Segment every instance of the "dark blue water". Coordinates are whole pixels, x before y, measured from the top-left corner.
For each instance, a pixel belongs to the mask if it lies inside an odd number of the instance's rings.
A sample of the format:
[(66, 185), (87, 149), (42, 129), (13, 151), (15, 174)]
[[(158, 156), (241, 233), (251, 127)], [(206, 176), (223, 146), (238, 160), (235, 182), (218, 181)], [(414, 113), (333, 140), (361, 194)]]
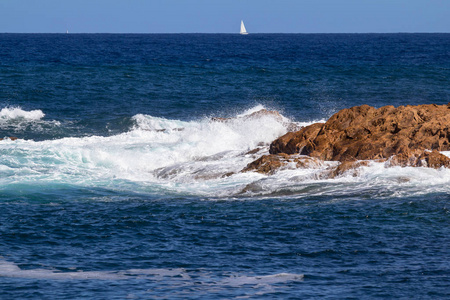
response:
[[(341, 178), (325, 179), (319, 175), (333, 162), (312, 170), (284, 170), (270, 176), (240, 172), (247, 164), (266, 152), (270, 141), (287, 131), (287, 121), (303, 125), (326, 119), (341, 109), (363, 104), (379, 107), (386, 105), (447, 104), (450, 100), (450, 34), (259, 34), (245, 36), (217, 34), (125, 35), (92, 34), (0, 34), (0, 137), (16, 136), (18, 140), (0, 140), (0, 299), (49, 298), (68, 299), (79, 298), (102, 299), (144, 298), (225, 299), (242, 297), (274, 299), (359, 299), (363, 298), (440, 299), (450, 298), (450, 220), (449, 215), (450, 169), (390, 168), (374, 162), (356, 177), (346, 173)], [(253, 118), (248, 115), (262, 108), (278, 111), (286, 118), (282, 121), (268, 117)], [(232, 118), (228, 123), (213, 122), (212, 117)], [(253, 156), (245, 153), (258, 146), (261, 152)]]

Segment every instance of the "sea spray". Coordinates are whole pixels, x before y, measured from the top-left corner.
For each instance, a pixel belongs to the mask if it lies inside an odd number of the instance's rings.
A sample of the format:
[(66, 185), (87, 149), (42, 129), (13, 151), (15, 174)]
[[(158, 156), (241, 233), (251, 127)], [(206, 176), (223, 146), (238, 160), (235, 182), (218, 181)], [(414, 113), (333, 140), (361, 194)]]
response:
[(139, 114), (133, 117), (135, 124), (130, 131), (111, 136), (96, 136), (39, 141), (25, 140), (5, 141), (0, 144), (1, 185), (4, 191), (14, 187), (19, 181), (21, 185), (53, 185), (57, 184), (104, 188), (122, 191), (131, 189), (143, 193), (163, 193), (215, 197), (244, 196), (296, 195), (343, 194), (365, 193), (377, 186), (383, 190), (383, 195), (392, 195), (408, 193), (424, 193), (436, 190), (446, 192), (450, 177), (448, 169), (434, 170), (423, 168), (386, 168), (385, 164), (373, 162), (366, 167), (359, 168), (357, 174), (348, 172), (332, 179), (325, 175), (338, 162), (329, 162), (310, 168), (298, 168), (292, 164), (270, 176), (263, 175), (253, 172), (241, 172), (246, 165), (260, 156), (268, 153), (268, 146), (272, 140), (285, 133), (291, 121), (282, 116), (268, 114), (254, 115), (264, 107), (258, 106), (232, 118), (218, 120), (207, 118), (189, 122)]
[[(0, 145), (3, 155), (0, 159), (4, 174), (9, 173), (13, 167), (17, 174), (22, 174), (20, 182), (31, 184), (35, 182), (51, 184), (53, 182), (78, 184), (82, 186), (109, 186), (111, 182), (123, 181), (142, 182), (144, 191), (148, 189), (148, 183), (166, 188), (177, 182), (186, 185), (176, 189), (188, 193), (192, 183), (202, 184), (205, 180), (220, 179), (226, 174), (237, 173), (255, 157), (244, 154), (256, 147), (260, 147), (262, 152), (267, 150), (267, 145), (275, 138), (286, 132), (286, 120), (267, 115), (244, 118), (240, 117), (219, 121), (204, 118), (197, 121), (185, 122), (139, 114), (133, 117), (136, 123), (135, 127), (124, 133), (107, 137), (95, 136), (79, 138), (67, 138), (43, 141), (19, 140), (15, 143), (4, 143)], [(2, 180), (5, 187), (19, 179), (15, 176), (6, 176)], [(212, 185), (213, 193), (224, 194)], [(121, 189), (121, 183), (115, 184), (117, 189)], [(209, 190), (206, 194), (211, 194), (211, 186)], [(203, 189), (199, 189), (201, 194)]]
[(0, 138), (10, 137), (10, 136), (27, 139), (31, 137), (41, 139), (39, 140), (53, 139), (57, 137), (62, 137), (66, 136), (68, 132), (73, 131), (72, 124), (70, 121), (64, 122), (64, 126), (59, 120), (47, 120), (43, 111), (39, 109), (33, 110), (25, 110), (20, 107), (12, 107), (8, 106), (1, 109), (0, 112)]
[(3, 121), (11, 120), (20, 119), (31, 121), (36, 121), (41, 119), (44, 118), (45, 114), (40, 110), (36, 110), (26, 111), (24, 110), (20, 107), (5, 107), (0, 110), (0, 120)]

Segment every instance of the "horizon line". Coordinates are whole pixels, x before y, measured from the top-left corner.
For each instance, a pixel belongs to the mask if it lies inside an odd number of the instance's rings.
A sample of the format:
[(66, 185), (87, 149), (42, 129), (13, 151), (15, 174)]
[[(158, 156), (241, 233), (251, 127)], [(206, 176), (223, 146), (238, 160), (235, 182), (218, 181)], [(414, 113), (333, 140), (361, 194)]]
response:
[[(190, 32), (0, 32), (0, 34), (63, 34), (67, 35), (74, 34), (175, 34), (221, 34), (240, 35), (239, 32)], [(247, 35), (260, 34), (435, 34), (439, 33), (446, 34), (450, 33), (450, 32), (438, 31), (418, 31), (414, 32), (404, 31), (394, 31), (390, 32), (252, 32)]]

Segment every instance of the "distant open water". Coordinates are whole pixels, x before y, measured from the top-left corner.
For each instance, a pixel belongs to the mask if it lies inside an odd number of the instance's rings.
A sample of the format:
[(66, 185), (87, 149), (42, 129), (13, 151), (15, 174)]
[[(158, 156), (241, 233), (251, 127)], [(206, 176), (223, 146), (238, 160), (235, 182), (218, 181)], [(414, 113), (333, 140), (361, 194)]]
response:
[[(450, 298), (450, 169), (386, 168), (383, 163), (371, 163), (355, 177), (350, 173), (334, 179), (325, 179), (320, 175), (336, 162), (329, 162), (312, 169), (287, 169), (270, 176), (240, 172), (247, 164), (268, 151), (269, 143), (293, 125), (302, 126), (325, 120), (341, 109), (363, 104), (379, 107), (386, 105), (447, 104), (450, 100), (450, 34), (251, 34), (247, 36), (221, 34), (121, 35), (109, 34), (0, 34), (0, 137), (19, 137), (0, 141), (0, 299), (72, 299), (76, 298), (107, 299), (173, 298), (186, 299), (272, 298), (289, 299), (360, 299), (364, 298), (441, 299)], [(263, 108), (281, 112), (282, 118), (251, 114)], [(231, 118), (223, 123), (213, 118)], [(257, 155), (248, 152), (259, 147)]]

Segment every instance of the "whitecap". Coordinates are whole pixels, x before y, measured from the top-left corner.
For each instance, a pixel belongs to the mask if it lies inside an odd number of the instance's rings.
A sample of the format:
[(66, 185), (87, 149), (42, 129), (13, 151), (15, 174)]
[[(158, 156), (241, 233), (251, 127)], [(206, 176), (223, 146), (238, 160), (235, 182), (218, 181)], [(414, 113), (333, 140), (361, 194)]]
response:
[(36, 110), (26, 111), (24, 110), (20, 107), (6, 107), (0, 110), (0, 119), (5, 120), (23, 119), (31, 121), (36, 121), (41, 119), (44, 118), (45, 114), (40, 110)]
[(242, 113), (237, 114), (236, 116), (237, 118), (242, 117), (244, 117), (252, 114), (265, 109), (267, 108), (264, 105), (258, 104), (257, 105), (246, 110)]

